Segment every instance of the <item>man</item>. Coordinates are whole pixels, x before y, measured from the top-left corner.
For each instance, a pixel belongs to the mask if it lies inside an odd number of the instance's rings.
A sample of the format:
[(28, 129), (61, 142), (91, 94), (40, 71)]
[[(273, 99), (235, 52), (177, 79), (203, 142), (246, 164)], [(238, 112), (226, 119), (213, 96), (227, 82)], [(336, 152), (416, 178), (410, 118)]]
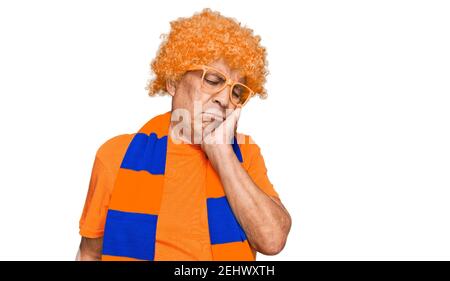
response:
[(265, 49), (259, 45), (260, 38), (234, 20), (206, 9), (190, 18), (181, 18), (171, 23), (171, 31), (162, 44), (156, 57), (152, 63), (152, 69), (156, 76), (149, 84), (149, 94), (166, 93), (172, 97), (172, 110), (151, 119), (136, 133), (117, 136), (104, 143), (97, 151), (86, 201), (80, 221), (80, 232), (82, 238), (78, 255), (79, 260), (256, 260), (256, 252), (274, 256), (284, 248), (291, 225), (291, 218), (269, 180), (263, 158), (258, 147), (250, 137), (236, 132), (240, 111), (255, 94), (265, 97), (264, 83), (266, 74)]

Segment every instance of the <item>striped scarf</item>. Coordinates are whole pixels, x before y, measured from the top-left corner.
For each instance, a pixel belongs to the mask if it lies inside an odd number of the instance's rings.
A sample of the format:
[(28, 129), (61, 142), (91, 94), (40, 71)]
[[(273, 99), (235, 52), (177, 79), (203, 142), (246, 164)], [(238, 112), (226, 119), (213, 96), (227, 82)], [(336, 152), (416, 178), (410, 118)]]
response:
[[(166, 157), (171, 111), (151, 119), (135, 134), (126, 151), (116, 178), (106, 218), (103, 241), (102, 260), (159, 260), (155, 255), (155, 243), (158, 231), (159, 212), (164, 185), (164, 177), (166, 170), (172, 168), (166, 166)], [(207, 182), (205, 200), (208, 223), (212, 260), (256, 260), (245, 234), (235, 217), (226, 198), (221, 181)], [(235, 138), (232, 145), (235, 153), (240, 162), (243, 163), (242, 154)]]

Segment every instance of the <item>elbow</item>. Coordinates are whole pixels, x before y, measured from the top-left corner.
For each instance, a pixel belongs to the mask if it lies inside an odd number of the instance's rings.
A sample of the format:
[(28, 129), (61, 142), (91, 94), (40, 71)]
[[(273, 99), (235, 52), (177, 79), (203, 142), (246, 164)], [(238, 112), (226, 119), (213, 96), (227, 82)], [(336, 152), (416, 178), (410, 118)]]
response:
[(285, 240), (284, 242), (272, 243), (259, 247), (258, 252), (262, 253), (262, 254), (271, 256), (279, 254), (283, 249), (285, 244)]
[(271, 231), (266, 234), (263, 239), (262, 239), (255, 245), (255, 249), (262, 254), (271, 256), (279, 254), (284, 248), (286, 244), (289, 231), (290, 231), (291, 224), (290, 217), (284, 226), (277, 230)]
[(281, 236), (282, 235), (277, 235), (269, 238), (269, 237), (265, 239), (256, 245), (256, 250), (262, 254), (271, 256), (279, 254), (284, 248), (287, 240), (287, 235)]

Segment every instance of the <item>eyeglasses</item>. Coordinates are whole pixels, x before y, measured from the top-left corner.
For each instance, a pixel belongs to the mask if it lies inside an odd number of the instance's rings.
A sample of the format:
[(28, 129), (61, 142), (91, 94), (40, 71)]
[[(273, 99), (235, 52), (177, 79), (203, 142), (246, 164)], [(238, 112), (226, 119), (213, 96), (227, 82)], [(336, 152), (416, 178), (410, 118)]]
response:
[(215, 94), (223, 90), (225, 87), (230, 86), (229, 94), (229, 98), (232, 103), (237, 107), (241, 107), (245, 105), (251, 97), (255, 95), (254, 91), (244, 84), (234, 81), (228, 76), (222, 72), (215, 68), (209, 66), (203, 65), (199, 65), (189, 69), (190, 71), (197, 70), (202, 70), (202, 89), (209, 94)]

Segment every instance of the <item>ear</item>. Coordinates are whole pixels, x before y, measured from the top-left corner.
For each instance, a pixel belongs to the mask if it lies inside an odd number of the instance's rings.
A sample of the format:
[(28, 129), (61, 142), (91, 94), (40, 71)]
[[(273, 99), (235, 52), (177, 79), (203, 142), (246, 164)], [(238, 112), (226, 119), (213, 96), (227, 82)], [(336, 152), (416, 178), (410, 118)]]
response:
[(169, 94), (173, 97), (175, 95), (176, 89), (176, 85), (175, 81), (171, 80), (167, 79), (169, 80), (166, 80), (166, 89)]

